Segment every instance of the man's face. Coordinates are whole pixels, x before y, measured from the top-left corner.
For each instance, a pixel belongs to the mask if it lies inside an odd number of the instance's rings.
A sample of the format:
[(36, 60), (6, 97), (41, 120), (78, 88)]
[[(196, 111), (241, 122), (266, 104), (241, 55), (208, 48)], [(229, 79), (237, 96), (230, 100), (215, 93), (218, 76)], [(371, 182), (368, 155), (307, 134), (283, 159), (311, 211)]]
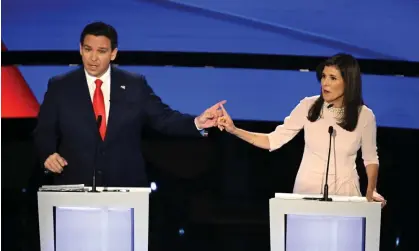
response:
[(101, 77), (105, 73), (109, 66), (110, 62), (116, 58), (117, 53), (117, 49), (111, 50), (111, 40), (104, 36), (86, 35), (83, 42), (80, 46), (80, 54), (81, 54), (84, 67), (89, 74), (95, 77)]

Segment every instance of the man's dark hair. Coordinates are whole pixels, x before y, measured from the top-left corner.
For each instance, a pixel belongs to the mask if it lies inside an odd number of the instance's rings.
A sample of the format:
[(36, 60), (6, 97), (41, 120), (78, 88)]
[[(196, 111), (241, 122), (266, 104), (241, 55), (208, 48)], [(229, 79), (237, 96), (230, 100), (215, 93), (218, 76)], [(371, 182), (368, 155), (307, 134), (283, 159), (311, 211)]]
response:
[(110, 40), (111, 44), (111, 49), (114, 50), (118, 45), (118, 37), (117, 32), (114, 27), (110, 25), (103, 22), (94, 22), (87, 25), (86, 25), (81, 34), (80, 39), (80, 44), (83, 45), (84, 40), (87, 35), (101, 36), (105, 36), (106, 37)]
[[(352, 131), (356, 128), (358, 121), (360, 109), (364, 103), (362, 96), (362, 84), (360, 68), (356, 59), (352, 55), (341, 53), (333, 56), (322, 63), (317, 67), (316, 74), (317, 80), (320, 82), (322, 78), (324, 68), (327, 66), (335, 66), (340, 72), (344, 82), (344, 91), (343, 100), (344, 114), (339, 124), (343, 128), (348, 131)], [(324, 102), (322, 95), (320, 96), (311, 107), (308, 113), (308, 119), (312, 122), (316, 121), (319, 118)]]

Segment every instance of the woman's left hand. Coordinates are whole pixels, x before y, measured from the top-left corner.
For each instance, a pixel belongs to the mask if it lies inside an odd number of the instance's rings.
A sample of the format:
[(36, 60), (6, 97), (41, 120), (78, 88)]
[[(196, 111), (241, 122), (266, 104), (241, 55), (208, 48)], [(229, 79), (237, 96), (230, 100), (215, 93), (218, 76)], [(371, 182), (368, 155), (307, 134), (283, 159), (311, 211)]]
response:
[(376, 190), (367, 190), (366, 197), (368, 202), (381, 202), (382, 209), (386, 204), (387, 202), (383, 196), (379, 194)]

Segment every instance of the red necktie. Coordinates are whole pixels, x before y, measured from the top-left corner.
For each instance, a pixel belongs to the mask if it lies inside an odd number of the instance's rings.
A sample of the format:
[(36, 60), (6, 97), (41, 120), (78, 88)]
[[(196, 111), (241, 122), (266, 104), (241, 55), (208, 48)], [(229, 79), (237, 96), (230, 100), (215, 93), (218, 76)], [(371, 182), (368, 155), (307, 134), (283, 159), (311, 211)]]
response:
[(100, 114), (102, 118), (99, 130), (99, 131), (103, 141), (104, 140), (106, 131), (106, 116), (103, 93), (101, 89), (101, 85), (104, 83), (99, 79), (95, 80), (96, 87), (93, 98), (93, 106), (95, 114), (96, 120)]

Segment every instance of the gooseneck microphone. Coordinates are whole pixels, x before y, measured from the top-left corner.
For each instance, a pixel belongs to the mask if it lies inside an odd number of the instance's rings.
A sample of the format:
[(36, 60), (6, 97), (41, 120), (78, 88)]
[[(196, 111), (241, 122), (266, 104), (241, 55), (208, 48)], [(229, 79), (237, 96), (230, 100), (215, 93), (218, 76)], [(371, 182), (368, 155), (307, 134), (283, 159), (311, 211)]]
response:
[[(323, 196), (322, 198), (310, 197), (305, 197), (302, 199), (309, 200), (328, 201), (332, 201), (332, 199), (328, 197), (328, 183), (329, 167), (330, 159), (331, 147), (331, 143), (332, 135), (334, 131), (334, 128), (331, 126), (330, 125), (328, 129), (329, 137), (329, 146), (327, 163), (326, 172), (325, 183), (323, 191)], [(334, 106), (334, 104), (330, 104), (326, 106), (328, 110), (329, 109)]]
[(96, 147), (94, 159), (93, 169), (93, 173), (92, 188), (90, 192), (98, 192), (96, 188), (96, 174), (97, 158), (100, 141), (101, 139), (99, 131), (102, 121), (102, 115), (98, 115), (96, 122), (98, 131), (98, 138), (96, 143)]
[(331, 143), (332, 135), (334, 130), (332, 126), (329, 126), (328, 130), (329, 136), (329, 146), (327, 164), (326, 170), (325, 185), (324, 184), (323, 198), (319, 200), (322, 201), (332, 201), (332, 199), (328, 197), (328, 183), (329, 167), (330, 159), (331, 147)]

